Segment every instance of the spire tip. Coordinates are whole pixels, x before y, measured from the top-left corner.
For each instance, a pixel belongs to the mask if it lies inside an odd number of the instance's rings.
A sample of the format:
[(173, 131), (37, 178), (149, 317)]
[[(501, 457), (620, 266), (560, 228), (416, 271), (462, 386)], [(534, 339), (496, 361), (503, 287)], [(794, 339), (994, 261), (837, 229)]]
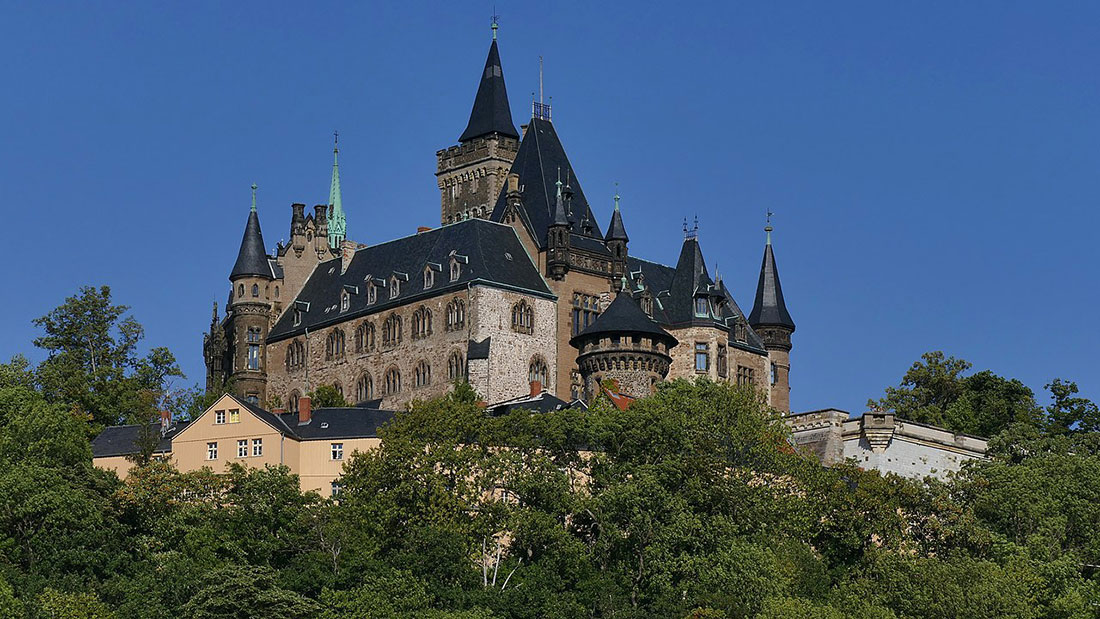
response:
[(256, 192), (258, 187), (256, 183), (252, 183), (251, 188), (252, 193), (251, 204), (251, 212), (256, 212)]

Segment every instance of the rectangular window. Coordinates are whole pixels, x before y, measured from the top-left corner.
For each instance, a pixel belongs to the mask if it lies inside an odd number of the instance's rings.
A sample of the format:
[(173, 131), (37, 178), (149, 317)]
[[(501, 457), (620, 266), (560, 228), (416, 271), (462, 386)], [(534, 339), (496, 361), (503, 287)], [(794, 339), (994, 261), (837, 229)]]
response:
[(697, 342), (695, 345), (695, 371), (699, 373), (704, 373), (709, 371), (709, 343)]
[(705, 297), (698, 297), (695, 301), (695, 315), (700, 317), (704, 317), (709, 315), (708, 301)]
[(343, 460), (343, 443), (331, 443), (331, 459), (335, 461), (336, 460)]
[(207, 460), (216, 460), (218, 456), (218, 442), (207, 442)]
[(737, 385), (750, 385), (754, 384), (754, 369), (742, 366), (738, 366), (737, 371)]
[(342, 484), (337, 481), (331, 481), (331, 497), (337, 497), (340, 493), (342, 489)]
[(771, 363), (770, 366), (770, 378), (769, 376), (771, 386), (777, 384), (778, 376), (777, 377), (778, 372), (777, 366), (775, 363)]
[(240, 423), (240, 409), (229, 409), (229, 423)]
[(599, 315), (599, 301), (598, 297), (587, 295), (580, 293), (574, 293), (573, 299), (572, 322), (572, 334), (576, 335), (583, 331), (586, 327), (593, 323)]
[(727, 346), (719, 344), (717, 350), (717, 372), (719, 377), (726, 378), (728, 375), (728, 360)]
[(263, 450), (262, 439), (258, 438), (252, 440), (252, 456), (257, 457), (263, 455)]
[(248, 456), (248, 443), (247, 439), (237, 440), (237, 458), (244, 458)]
[(215, 413), (215, 417), (214, 424), (224, 424), (226, 421), (226, 411), (222, 410), (216, 410)]
[(258, 370), (260, 366), (259, 359), (260, 361), (260, 346), (257, 344), (249, 344), (248, 347), (247, 368), (250, 370)]

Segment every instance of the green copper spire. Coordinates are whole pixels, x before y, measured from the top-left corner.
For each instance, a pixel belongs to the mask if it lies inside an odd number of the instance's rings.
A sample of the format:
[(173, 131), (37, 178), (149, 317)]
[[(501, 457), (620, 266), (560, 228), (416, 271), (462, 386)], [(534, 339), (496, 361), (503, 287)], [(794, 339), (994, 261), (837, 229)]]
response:
[(329, 200), (330, 211), (328, 219), (328, 237), (330, 248), (338, 249), (346, 236), (346, 220), (342, 205), (338, 163), (338, 132), (334, 132), (334, 159)]
[(254, 182), (251, 186), (252, 195), (251, 198), (251, 212), (256, 212), (256, 193), (258, 186)]

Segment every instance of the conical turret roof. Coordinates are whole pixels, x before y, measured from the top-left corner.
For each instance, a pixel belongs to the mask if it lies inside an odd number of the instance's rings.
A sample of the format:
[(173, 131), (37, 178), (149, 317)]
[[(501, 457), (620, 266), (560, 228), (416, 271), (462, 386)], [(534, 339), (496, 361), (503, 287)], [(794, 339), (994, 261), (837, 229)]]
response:
[(619, 206), (619, 196), (615, 195), (615, 206), (605, 239), (608, 241), (617, 240), (628, 242), (629, 238), (625, 230)]
[(255, 185), (253, 185), (253, 201), (237, 258), (230, 275), (230, 280), (248, 276), (255, 276), (271, 278), (272, 274), (261, 231), (255, 204)]
[(783, 295), (770, 237), (770, 226), (768, 232), (768, 237), (763, 258), (754, 305), (749, 317), (749, 322), (752, 327), (763, 326), (780, 326), (795, 330), (795, 325), (786, 307)]
[(575, 345), (578, 340), (601, 334), (645, 334), (671, 340), (671, 345), (675, 345), (676, 339), (662, 328), (646, 314), (628, 294), (620, 293), (604, 312), (599, 315), (596, 320), (580, 333), (571, 339), (570, 343)]
[(496, 39), (491, 44), (468, 124), (465, 130), (459, 138), (459, 142), (464, 142), (480, 136), (497, 133), (515, 138), (520, 137), (514, 126), (511, 114)]

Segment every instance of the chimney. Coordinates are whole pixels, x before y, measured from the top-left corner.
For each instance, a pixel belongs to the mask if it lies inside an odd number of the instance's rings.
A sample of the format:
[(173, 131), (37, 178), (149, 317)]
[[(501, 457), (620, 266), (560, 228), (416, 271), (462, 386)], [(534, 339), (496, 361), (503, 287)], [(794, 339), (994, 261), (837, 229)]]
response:
[(286, 414), (287, 410), (286, 409), (282, 407), (277, 407), (279, 408), (274, 408), (271, 412), (276, 415), (281, 415)]
[(171, 413), (168, 411), (160, 411), (160, 416), (161, 432), (162, 436), (167, 433), (170, 427), (171, 423)]
[(341, 243), (341, 273), (345, 273), (354, 256), (357, 249), (359, 249), (359, 244), (353, 241), (343, 240)]
[(417, 230), (417, 234), (419, 234), (433, 230), (431, 229), (433, 228), (426, 226), (418, 226)]
[(530, 396), (534, 397), (538, 395), (542, 392), (542, 386), (541, 382), (536, 380), (530, 382)]
[(311, 399), (307, 396), (299, 397), (299, 406), (298, 411), (299, 421), (299, 425), (308, 424), (311, 419)]

